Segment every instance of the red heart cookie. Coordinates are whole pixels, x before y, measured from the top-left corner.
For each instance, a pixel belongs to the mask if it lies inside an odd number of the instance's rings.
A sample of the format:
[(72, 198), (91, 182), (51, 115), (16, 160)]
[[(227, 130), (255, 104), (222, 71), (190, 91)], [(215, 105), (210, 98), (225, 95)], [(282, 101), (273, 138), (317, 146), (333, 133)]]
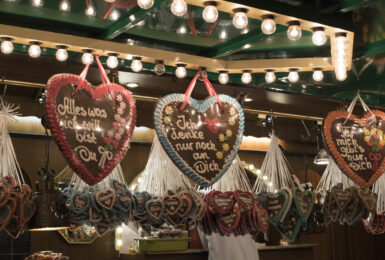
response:
[(1, 231), (7, 226), (11, 219), (16, 209), (17, 205), (16, 201), (13, 199), (9, 199), (5, 205), (1, 206), (0, 209), (0, 231)]
[[(89, 185), (93, 185), (104, 179), (115, 167), (126, 154), (134, 129), (136, 117), (136, 111), (135, 102), (130, 92), (121, 86), (113, 83), (101, 85), (97, 87), (93, 87), (79, 76), (71, 74), (59, 74), (50, 78), (47, 84), (46, 109), (48, 119), (52, 134), (57, 144), (73, 170)], [(80, 88), (76, 89), (81, 80), (83, 83)], [(114, 127), (119, 126), (118, 130)]]
[(327, 147), (335, 161), (343, 172), (356, 183), (364, 187), (370, 187), (381, 175), (385, 170), (385, 159), (384, 139), (385, 126), (384, 122), (385, 118), (385, 113), (377, 110), (373, 110), (376, 120), (374, 123), (371, 112), (367, 112), (363, 118), (359, 119), (352, 114), (348, 119), (349, 113), (346, 111), (333, 111), (328, 114), (323, 123), (323, 133)]
[(150, 217), (157, 221), (159, 221), (160, 220), (162, 216), (164, 211), (164, 207), (163, 203), (161, 199), (157, 198), (158, 199), (151, 199), (147, 201), (146, 205), (146, 209)]
[(235, 192), (234, 190), (234, 197), (235, 199), (243, 209), (248, 210), (252, 209), (255, 200), (253, 195), (251, 192), (245, 191), (236, 190)]
[(230, 212), (233, 208), (235, 204), (234, 193), (230, 191), (222, 193), (223, 192), (218, 191), (214, 191), (211, 195), (210, 200), (210, 202), (217, 213), (224, 214)]
[(218, 132), (219, 126), (220, 124), (218, 120), (214, 118), (214, 119), (211, 120), (206, 118), (204, 121), (206, 127), (211, 133), (216, 134)]
[(218, 214), (216, 217), (217, 223), (219, 227), (220, 228), (226, 232), (230, 232), (234, 230), (237, 226), (239, 223), (241, 216), (240, 210), (236, 207), (233, 207), (231, 211), (229, 213), (225, 214)]

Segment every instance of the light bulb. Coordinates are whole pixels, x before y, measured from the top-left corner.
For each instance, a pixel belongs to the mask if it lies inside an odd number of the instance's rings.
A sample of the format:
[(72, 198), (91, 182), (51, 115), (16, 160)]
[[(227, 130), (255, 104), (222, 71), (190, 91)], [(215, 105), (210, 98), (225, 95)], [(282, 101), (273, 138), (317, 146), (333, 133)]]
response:
[(82, 56), (82, 63), (85, 65), (92, 64), (94, 60), (94, 59), (93, 55), (91, 51), (86, 50), (86, 52), (85, 50)]
[(152, 7), (154, 3), (154, 0), (138, 0), (137, 2), (140, 8), (144, 9), (148, 9)]
[(113, 21), (114, 21), (118, 20), (120, 16), (120, 12), (116, 9), (113, 9), (109, 16), (109, 19)]
[(220, 73), (218, 77), (218, 81), (222, 84), (224, 85), (228, 83), (229, 81), (229, 76), (227, 72), (228, 71), (220, 71)]
[(33, 58), (38, 58), (41, 54), (41, 49), (39, 43), (37, 43), (33, 42), (32, 44), (31, 42), (31, 45), (28, 50), (29, 56)]
[(94, 9), (93, 5), (89, 5), (86, 9), (85, 14), (88, 16), (95, 16), (96, 14), (95, 7)]
[(179, 34), (186, 34), (187, 32), (187, 30), (185, 26), (183, 25), (181, 26), (180, 26), (177, 32)]
[(116, 230), (118, 234), (121, 234), (123, 232), (123, 228), (122, 227), (118, 227)]
[(269, 35), (273, 34), (276, 30), (276, 24), (274, 20), (274, 16), (270, 15), (267, 15), (263, 17), (263, 20), (261, 25), (261, 29), (264, 34)]
[(216, 8), (217, 3), (213, 1), (209, 1), (204, 3), (205, 7), (202, 14), (204, 20), (208, 23), (214, 23), (218, 18), (218, 13), (217, 6)]
[(106, 63), (109, 68), (113, 69), (117, 67), (119, 62), (117, 56), (117, 54), (115, 53), (110, 53), (107, 59)]
[(263, 178), (264, 181), (267, 181), (268, 180), (268, 176), (264, 175)]
[(248, 18), (246, 13), (247, 11), (247, 9), (235, 9), (234, 11), (235, 13), (233, 19), (233, 25), (238, 29), (244, 29), (248, 24)]
[(14, 44), (13, 46), (12, 39), (10, 38), (3, 38), (2, 42), (1, 43), (1, 52), (5, 54), (10, 54), (12, 53), (14, 49)]
[(178, 16), (182, 16), (186, 14), (187, 10), (187, 5), (185, 1), (183, 0), (173, 0), (172, 4), (171, 5), (171, 11), (174, 15)]
[(142, 70), (143, 66), (143, 65), (140, 58), (138, 57), (133, 57), (133, 59), (131, 65), (131, 69), (135, 72), (140, 72)]
[(295, 41), (300, 39), (302, 34), (301, 28), (300, 27), (300, 23), (297, 21), (292, 21), (290, 22), (289, 23), (289, 27), (287, 31), (287, 36), (290, 40)]
[(222, 30), (219, 35), (219, 38), (222, 39), (227, 39), (227, 34), (226, 30)]
[(154, 67), (154, 71), (156, 75), (160, 75), (159, 76), (164, 74), (166, 69), (165, 68), (164, 63), (163, 65), (163, 61), (157, 60), (155, 65)]
[(36, 7), (40, 7), (43, 6), (44, 2), (43, 0), (31, 0), (31, 2), (32, 6)]
[(259, 169), (257, 169), (256, 172), (257, 175), (260, 175), (261, 174), (261, 170)]
[(347, 70), (339, 69), (341, 70), (337, 70), (335, 71), (336, 75), (336, 79), (339, 81), (344, 81), (347, 77)]
[(56, 57), (57, 60), (60, 61), (66, 61), (68, 58), (68, 53), (66, 49), (66, 46), (57, 46)]
[(62, 0), (59, 5), (59, 9), (62, 11), (70, 11), (71, 7), (71, 5), (69, 1), (67, 0)]
[(324, 76), (322, 70), (320, 69), (315, 68), (312, 77), (313, 75), (313, 80), (318, 82), (323, 80)]
[(187, 73), (186, 68), (184, 64), (177, 64), (177, 68), (176, 69), (175, 74), (178, 78), (182, 78), (186, 77)]
[(251, 72), (249, 71), (243, 71), (241, 78), (241, 81), (245, 84), (249, 84), (252, 80)]
[(276, 76), (274, 72), (274, 70), (266, 70), (266, 72), (265, 79), (267, 83), (272, 83), (276, 80)]
[(118, 247), (122, 246), (123, 242), (121, 239), (119, 239), (116, 241), (117, 245), (118, 246), (120, 246)]
[(322, 27), (318, 27), (313, 29), (312, 41), (314, 45), (321, 46), (325, 44), (327, 39), (327, 37), (323, 28)]
[(299, 75), (297, 70), (291, 70), (289, 73), (288, 78), (291, 83), (294, 83), (298, 81), (299, 79)]

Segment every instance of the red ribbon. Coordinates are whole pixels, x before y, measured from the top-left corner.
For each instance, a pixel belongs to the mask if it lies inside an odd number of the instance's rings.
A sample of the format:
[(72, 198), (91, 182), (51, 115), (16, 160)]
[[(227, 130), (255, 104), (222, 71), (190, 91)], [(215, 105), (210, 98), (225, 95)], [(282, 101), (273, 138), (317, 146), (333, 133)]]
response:
[(382, 158), (381, 154), (377, 153), (379, 154), (369, 153), (369, 158), (372, 162), (373, 160), (373, 170), (376, 171), (378, 167), (378, 163), (381, 158)]

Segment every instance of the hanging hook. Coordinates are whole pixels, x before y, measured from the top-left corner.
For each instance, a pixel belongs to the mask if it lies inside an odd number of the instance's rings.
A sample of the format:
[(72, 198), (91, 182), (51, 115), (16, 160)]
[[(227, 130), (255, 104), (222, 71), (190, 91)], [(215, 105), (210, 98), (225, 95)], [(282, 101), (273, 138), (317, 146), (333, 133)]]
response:
[(306, 135), (300, 134), (302, 135), (300, 135), (302, 139), (306, 141), (310, 139), (310, 133), (304, 121), (305, 120), (301, 120), (302, 123), (306, 131)]

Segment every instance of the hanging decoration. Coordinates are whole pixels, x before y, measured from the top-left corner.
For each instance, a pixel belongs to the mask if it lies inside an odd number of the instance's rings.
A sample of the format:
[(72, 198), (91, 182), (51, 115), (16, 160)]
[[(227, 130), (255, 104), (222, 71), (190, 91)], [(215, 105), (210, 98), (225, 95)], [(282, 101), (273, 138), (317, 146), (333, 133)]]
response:
[(89, 63), (80, 75), (66, 74), (57, 74), (50, 78), (47, 84), (46, 105), (46, 110), (50, 128), (57, 144), (71, 167), (86, 183), (93, 185), (104, 179), (117, 165), (127, 152), (134, 129), (136, 117), (136, 111), (135, 102), (130, 91), (119, 85), (110, 82), (97, 57), (97, 61), (103, 82), (99, 87), (93, 87), (85, 78), (89, 67)]
[[(383, 148), (385, 144), (385, 138), (384, 134), (385, 128), (383, 121), (385, 118), (385, 113), (377, 110), (372, 110), (367, 106), (358, 93), (346, 111), (333, 111), (328, 114), (324, 121), (323, 128), (323, 133), (326, 143), (331, 155), (342, 171), (356, 183), (364, 187), (370, 187), (382, 174), (385, 170), (385, 162), (384, 158), (385, 152)], [(359, 99), (366, 113), (361, 119), (351, 114), (357, 101)]]
[(27, 228), (29, 222), (35, 213), (36, 209), (36, 205), (32, 198), (31, 188), (26, 184), (15, 154), (14, 148), (9, 134), (7, 128), (7, 121), (16, 121), (17, 112), (15, 111), (19, 108), (11, 104), (7, 104), (0, 98), (0, 181), (0, 231), (4, 230), (13, 238), (18, 238)]
[(363, 224), (367, 232), (373, 234), (384, 234), (385, 232), (385, 216), (383, 212), (381, 213), (370, 213), (367, 219), (362, 219)]
[[(198, 72), (193, 79), (185, 94), (171, 94), (160, 99), (157, 104), (154, 116), (154, 123), (157, 135), (164, 149), (175, 164), (180, 170), (200, 186), (205, 187), (212, 185), (227, 171), (234, 159), (240, 146), (244, 129), (244, 113), (239, 103), (234, 99), (226, 95), (217, 95), (211, 84), (203, 73)], [(200, 73), (210, 97), (202, 103), (190, 97), (198, 77)]]
[(238, 156), (232, 164), (226, 174), (210, 187), (204, 190), (206, 194), (205, 199), (207, 210), (203, 219), (198, 222), (200, 229), (207, 234), (218, 233), (222, 235), (244, 235), (248, 233), (262, 232), (267, 233), (269, 226), (268, 214), (265, 208), (258, 202), (255, 199), (245, 171), (243, 165)]

